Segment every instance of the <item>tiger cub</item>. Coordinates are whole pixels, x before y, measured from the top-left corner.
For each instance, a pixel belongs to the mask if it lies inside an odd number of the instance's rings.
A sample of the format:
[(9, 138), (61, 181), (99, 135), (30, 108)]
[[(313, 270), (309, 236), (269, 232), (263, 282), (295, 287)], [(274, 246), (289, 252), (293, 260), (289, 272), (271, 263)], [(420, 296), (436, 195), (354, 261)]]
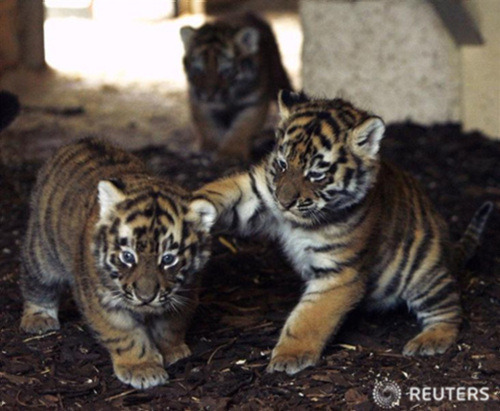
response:
[(205, 150), (216, 151), (220, 156), (248, 158), (251, 146), (251, 138), (261, 130), (265, 122), (270, 102), (276, 99), (279, 89), (284, 88), (291, 89), (290, 82), (281, 62), (279, 50), (271, 28), (265, 21), (250, 13), (235, 16), (231, 19), (222, 19), (208, 23), (197, 29), (187, 26), (182, 27), (180, 32), (185, 49), (183, 62), (189, 85), (189, 99), (192, 117), (201, 140), (201, 147)]
[(281, 91), (279, 98), (281, 119), (275, 149), (262, 163), (245, 172), (207, 184), (195, 193), (194, 208), (205, 208), (209, 202), (217, 208), (222, 226), (242, 234), (266, 233), (278, 241), (294, 268), (307, 284), (300, 301), (288, 317), (271, 357), (268, 372), (281, 371), (293, 374), (317, 362), (328, 338), (337, 330), (347, 313), (357, 306), (363, 298), (374, 308), (389, 308), (403, 301), (415, 313), (422, 327), (421, 332), (404, 346), (404, 355), (432, 355), (445, 352), (456, 339), (461, 321), (461, 309), (456, 284), (452, 275), (461, 263), (452, 257), (461, 253), (462, 259), (469, 257), (477, 245), (492, 206), (487, 202), (477, 212), (457, 248), (449, 246), (445, 226), (414, 178), (390, 164), (379, 159), (379, 146), (386, 127), (381, 119), (340, 99), (328, 100), (312, 99), (303, 94)]
[(190, 211), (190, 194), (174, 184), (153, 176), (135, 156), (96, 139), (85, 139), (60, 149), (40, 171), (31, 199), (31, 211), (22, 256), (21, 290), (25, 300), (21, 328), (28, 333), (42, 333), (59, 328), (58, 313), (58, 298), (63, 285), (69, 284), (83, 316), (99, 340), (109, 350), (116, 376), (123, 382), (142, 389), (165, 383), (169, 376), (163, 367), (189, 355), (190, 351), (184, 340), (188, 324), (197, 304), (199, 272), (209, 258), (210, 238), (208, 231), (215, 216), (213, 207)]

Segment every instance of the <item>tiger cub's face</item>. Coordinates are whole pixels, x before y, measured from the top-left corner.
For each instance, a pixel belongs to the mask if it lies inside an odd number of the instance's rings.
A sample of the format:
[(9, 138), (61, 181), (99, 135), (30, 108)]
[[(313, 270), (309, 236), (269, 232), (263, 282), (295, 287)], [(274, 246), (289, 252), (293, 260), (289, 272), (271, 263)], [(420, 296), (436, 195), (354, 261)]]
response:
[(329, 100), (315, 100), (308, 98), (305, 94), (282, 91), (279, 96), (280, 115), (282, 119), (277, 132), (277, 143), (268, 165), (271, 186), (278, 206), (286, 218), (302, 225), (315, 225), (325, 221), (331, 216), (346, 210), (362, 200), (375, 180), (378, 168), (378, 156), (379, 144), (385, 129), (382, 120), (356, 108), (341, 99)]
[(181, 36), (185, 49), (185, 55), (183, 61), (192, 94), (201, 101), (206, 102), (224, 103), (228, 100), (234, 100), (244, 96), (255, 87), (258, 80), (259, 66), (258, 54), (260, 33), (256, 28), (250, 27), (234, 28), (222, 22), (217, 22), (212, 24), (206, 24), (197, 29), (187, 26), (181, 28)]
[(198, 271), (202, 269), (208, 259), (210, 251), (210, 237), (208, 232), (215, 218), (215, 209), (206, 203), (203, 210), (190, 210), (186, 197), (177, 193), (154, 186), (134, 194), (126, 194), (113, 181), (101, 181), (98, 185), (100, 214), (94, 237), (94, 254), (101, 278), (101, 297), (109, 307), (124, 307), (146, 313), (153, 313), (171, 310), (178, 311), (183, 307), (195, 303), (189, 299), (190, 292), (196, 287)]

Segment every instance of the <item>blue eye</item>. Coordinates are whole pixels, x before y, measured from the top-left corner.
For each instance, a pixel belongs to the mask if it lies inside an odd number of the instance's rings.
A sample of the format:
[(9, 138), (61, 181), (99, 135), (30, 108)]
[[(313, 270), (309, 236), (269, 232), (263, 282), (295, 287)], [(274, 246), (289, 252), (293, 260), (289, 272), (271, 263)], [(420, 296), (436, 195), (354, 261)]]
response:
[(136, 260), (136, 259), (133, 253), (129, 251), (122, 251), (120, 255), (120, 260), (125, 264), (131, 266), (129, 265), (135, 264)]
[(169, 253), (165, 254), (164, 254), (161, 261), (163, 266), (166, 268), (170, 267), (174, 265), (178, 262), (178, 258), (176, 255)]

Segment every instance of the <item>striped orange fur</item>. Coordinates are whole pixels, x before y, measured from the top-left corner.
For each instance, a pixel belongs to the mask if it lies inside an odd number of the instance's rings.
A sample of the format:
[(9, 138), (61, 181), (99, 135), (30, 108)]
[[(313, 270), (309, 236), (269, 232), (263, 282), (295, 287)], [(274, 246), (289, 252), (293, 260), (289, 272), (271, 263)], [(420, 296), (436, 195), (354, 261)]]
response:
[(185, 333), (198, 300), (199, 272), (209, 257), (211, 214), (213, 207), (193, 211), (189, 208), (190, 194), (174, 184), (153, 176), (136, 157), (99, 140), (86, 139), (60, 149), (41, 169), (32, 194), (30, 219), (22, 252), (22, 268), (21, 287), (24, 298), (24, 310), (20, 326), (25, 332), (40, 333), (59, 328), (58, 301), (61, 288), (68, 284), (86, 321), (98, 339), (109, 350), (116, 376), (123, 382), (138, 388), (146, 388), (164, 383), (168, 377), (165, 366), (189, 355), (190, 351), (184, 341)]
[(491, 203), (486, 203), (475, 216), (456, 250), (449, 242), (446, 226), (412, 176), (379, 158), (379, 148), (385, 129), (383, 120), (343, 100), (312, 99), (305, 95), (282, 91), (279, 100), (282, 120), (278, 129), (275, 149), (263, 162), (242, 173), (207, 184), (197, 192), (199, 207), (208, 202), (214, 205), (220, 215), (219, 224), (226, 229), (246, 235), (265, 233), (277, 241), (297, 272), (307, 284), (301, 299), (286, 321), (277, 344), (273, 351), (268, 371), (284, 371), (291, 374), (316, 363), (328, 339), (340, 325), (348, 312), (364, 300), (372, 307), (385, 309), (403, 302), (415, 313), (422, 327), (421, 332), (404, 346), (405, 355), (430, 355), (445, 352), (456, 339), (461, 321), (459, 295), (453, 275), (459, 261), (453, 261), (453, 256), (464, 259), (473, 253), (492, 207)]

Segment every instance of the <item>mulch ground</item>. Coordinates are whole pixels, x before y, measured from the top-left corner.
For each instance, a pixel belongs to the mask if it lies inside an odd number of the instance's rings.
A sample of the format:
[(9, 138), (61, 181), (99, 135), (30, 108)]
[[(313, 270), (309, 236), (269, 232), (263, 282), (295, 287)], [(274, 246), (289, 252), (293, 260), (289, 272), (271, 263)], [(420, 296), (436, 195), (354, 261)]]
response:
[[(390, 125), (384, 143), (383, 154), (419, 178), (439, 210), (449, 223), (452, 236), (458, 239), (477, 207), (491, 199), (497, 206), (491, 217), (480, 249), (465, 271), (459, 274), (466, 316), (458, 344), (443, 355), (430, 358), (411, 358), (400, 355), (403, 345), (419, 331), (415, 319), (403, 309), (383, 314), (358, 311), (352, 313), (338, 334), (328, 345), (318, 365), (292, 377), (282, 374), (266, 374), (265, 369), (282, 324), (298, 299), (303, 286), (274, 245), (263, 240), (245, 240), (228, 237), (216, 238), (213, 259), (205, 271), (201, 304), (188, 336), (193, 355), (169, 368), (170, 381), (167, 385), (140, 392), (122, 384), (114, 377), (108, 354), (91, 336), (69, 295), (63, 300), (60, 312), (61, 331), (31, 337), (18, 331), (22, 302), (17, 282), (19, 275), (19, 247), (27, 217), (27, 198), (38, 164), (24, 164), (14, 168), (0, 167), (0, 405), (6, 408), (110, 409), (260, 409), (377, 409), (371, 396), (375, 383), (387, 378), (399, 384), (403, 392), (401, 406), (407, 409), (450, 409), (454, 406), (464, 409), (500, 409), (500, 329), (499, 325), (500, 299), (500, 143), (487, 140), (477, 133), (463, 134), (457, 125), (422, 127), (410, 124)], [(239, 165), (219, 162), (213, 165), (208, 157), (172, 153), (163, 148), (150, 148), (138, 152), (154, 170), (190, 188), (237, 169)], [(452, 401), (414, 402), (407, 395), (409, 387), (487, 387), (490, 397), (489, 403)]]

